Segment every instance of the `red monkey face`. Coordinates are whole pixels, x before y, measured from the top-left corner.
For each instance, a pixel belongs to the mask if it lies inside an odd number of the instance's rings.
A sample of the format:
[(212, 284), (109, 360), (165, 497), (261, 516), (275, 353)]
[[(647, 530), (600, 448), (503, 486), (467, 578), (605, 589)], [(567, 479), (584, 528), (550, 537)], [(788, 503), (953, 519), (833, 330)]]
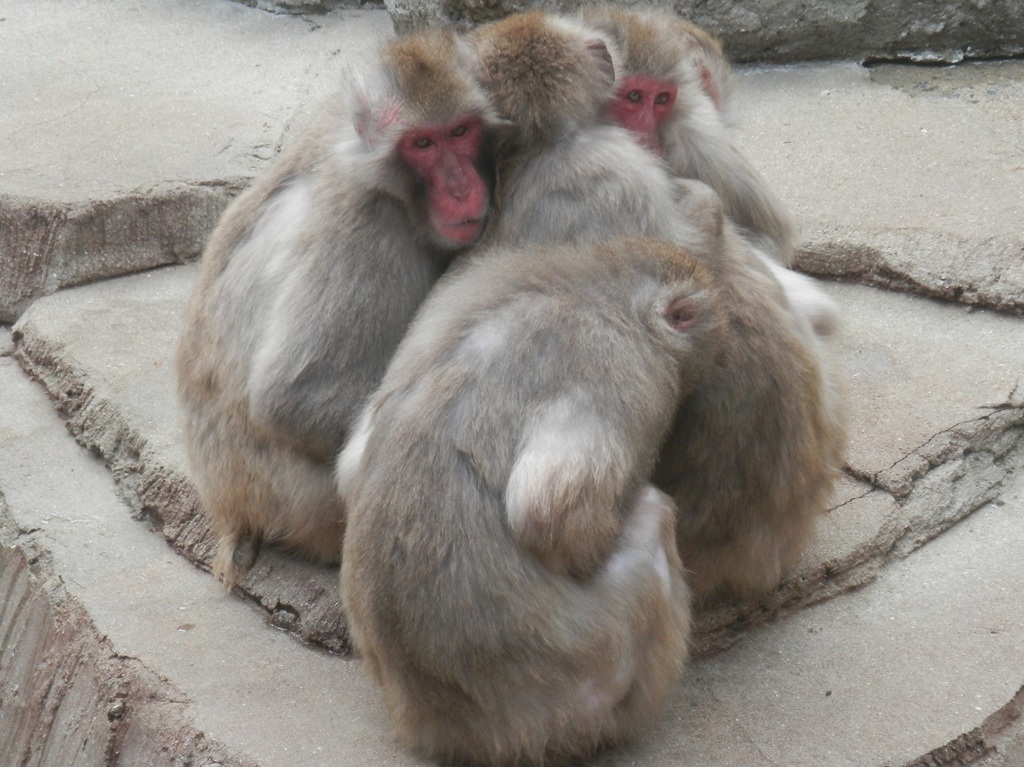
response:
[(441, 239), (455, 247), (463, 247), (473, 244), (482, 233), (489, 200), (488, 187), (477, 168), (484, 137), (484, 127), (481, 119), (473, 115), (441, 125), (417, 127), (404, 133), (399, 142), (398, 151), (408, 167), (426, 181), (428, 204), (431, 224)]
[(634, 132), (643, 146), (660, 156), (661, 148), (659, 133), (661, 126), (672, 110), (676, 101), (678, 90), (677, 86), (670, 81), (638, 75), (634, 75), (627, 78), (619, 90), (611, 106), (611, 114), (620, 125)]

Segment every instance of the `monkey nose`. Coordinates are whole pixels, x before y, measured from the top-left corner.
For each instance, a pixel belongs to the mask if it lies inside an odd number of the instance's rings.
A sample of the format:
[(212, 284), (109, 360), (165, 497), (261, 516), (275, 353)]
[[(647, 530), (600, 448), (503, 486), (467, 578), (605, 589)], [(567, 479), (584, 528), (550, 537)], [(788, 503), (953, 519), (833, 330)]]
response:
[(457, 200), (464, 201), (469, 195), (471, 190), (470, 185), (464, 175), (460, 173), (457, 177), (449, 177), (447, 185), (447, 189), (450, 195)]
[(458, 158), (448, 155), (441, 160), (440, 172), (443, 182), (444, 188), (449, 195), (459, 201), (465, 200), (471, 192), (471, 185), (466, 172), (463, 168)]

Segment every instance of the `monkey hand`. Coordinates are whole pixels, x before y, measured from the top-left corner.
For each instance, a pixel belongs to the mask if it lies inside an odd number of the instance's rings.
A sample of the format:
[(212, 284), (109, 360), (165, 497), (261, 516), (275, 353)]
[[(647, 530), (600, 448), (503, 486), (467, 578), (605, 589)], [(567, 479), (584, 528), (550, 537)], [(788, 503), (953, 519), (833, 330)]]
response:
[(507, 517), (512, 534), (519, 544), (534, 554), (552, 571), (587, 579), (606, 560), (614, 548), (622, 522), (620, 504), (632, 463), (605, 423), (596, 414), (581, 409), (574, 403), (562, 399), (541, 410), (533, 428), (525, 441), (510, 475), (505, 494)]

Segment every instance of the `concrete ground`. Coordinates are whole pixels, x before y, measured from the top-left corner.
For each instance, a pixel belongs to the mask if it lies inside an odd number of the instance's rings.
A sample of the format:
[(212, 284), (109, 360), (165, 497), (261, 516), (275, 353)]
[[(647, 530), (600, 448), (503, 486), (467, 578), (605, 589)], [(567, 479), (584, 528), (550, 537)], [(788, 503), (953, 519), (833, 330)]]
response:
[[(379, 692), (348, 650), (334, 572), (272, 553), (262, 556), (238, 593), (226, 596), (207, 573), (212, 544), (184, 464), (170, 368), (183, 306), (195, 277), (194, 257), (227, 200), (276, 153), (352, 62), (391, 30), (384, 11), (351, 10), (309, 19), (274, 15), (223, 0), (168, 4), (75, 0), (0, 0), (0, 322), (0, 389), (0, 765), (399, 765), (420, 763), (394, 742)], [(1004, 61), (939, 69), (835, 63), (741, 70), (739, 143), (798, 214), (804, 234), (801, 268), (844, 281), (826, 285), (844, 312), (842, 350), (850, 381), (853, 417), (849, 469), (813, 546), (779, 589), (757, 604), (735, 605), (699, 617), (695, 660), (660, 717), (627, 747), (594, 760), (598, 765), (778, 767), (1020, 766), (1024, 757), (1024, 322), (1024, 62)]]

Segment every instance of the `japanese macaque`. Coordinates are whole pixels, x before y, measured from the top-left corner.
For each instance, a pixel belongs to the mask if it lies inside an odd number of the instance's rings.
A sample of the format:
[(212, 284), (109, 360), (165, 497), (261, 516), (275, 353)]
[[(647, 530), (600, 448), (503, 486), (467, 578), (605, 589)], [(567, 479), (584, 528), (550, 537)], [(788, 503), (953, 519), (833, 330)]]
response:
[(261, 538), (324, 562), (339, 561), (344, 515), (333, 483), (333, 462), (360, 407), (377, 385), (415, 310), (454, 256), (478, 240), (488, 216), (493, 179), (493, 144), (502, 128), (475, 76), (477, 64), (471, 49), (449, 31), (434, 31), (393, 41), (383, 46), (378, 64), (355, 83), (349, 98), (332, 100), (311, 130), (279, 158), (225, 213), (205, 249), (199, 280), (189, 307), (178, 357), (178, 381), (188, 455), (201, 498), (219, 542), (212, 569), (229, 589), (251, 564)]
[[(838, 326), (838, 309), (811, 279), (779, 264), (791, 260), (793, 234), (788, 217), (763, 180), (729, 142), (721, 122), (709, 135), (720, 147), (705, 140), (701, 146), (722, 156), (710, 180), (727, 186), (724, 194), (680, 173), (672, 178), (660, 160), (629, 137), (637, 136), (608, 115), (628, 99), (616, 92), (612, 51), (618, 50), (598, 25), (588, 27), (570, 19), (530, 11), (478, 29), (471, 37), (481, 55), (482, 79), (500, 115), (514, 126), (515, 137), (503, 146), (499, 190), (501, 212), (487, 239), (499, 244), (603, 241), (611, 237), (637, 235), (659, 237), (698, 251), (704, 250), (709, 206), (718, 210), (738, 188), (750, 208), (729, 224), (745, 237), (751, 268), (768, 269), (783, 286), (793, 311), (804, 316), (820, 336), (832, 335)], [(721, 84), (712, 91), (725, 99), (728, 68), (714, 39), (685, 20), (667, 15), (663, 21), (677, 25), (700, 63), (701, 79)], [(662, 127), (687, 126), (692, 116), (676, 108), (677, 115), (665, 114)], [(766, 237), (743, 228), (747, 212), (765, 222)], [(655, 60), (668, 58), (678, 40), (649, 30), (666, 47)], [(604, 14), (625, 24), (634, 17), (609, 8)], [(681, 72), (692, 78), (694, 68), (676, 52)], [(695, 84), (694, 103), (707, 105), (709, 96)], [(665, 140), (677, 141), (675, 132)], [(652, 142), (662, 134), (651, 133)]]
[(585, 10), (582, 17), (599, 32), (609, 37), (617, 71), (616, 97), (609, 111), (617, 122), (630, 129), (641, 144), (661, 156), (674, 175), (704, 181), (721, 197), (727, 213), (753, 245), (786, 267), (793, 263), (798, 232), (790, 213), (747, 158), (735, 147), (729, 135), (730, 109), (729, 92), (730, 70), (721, 52), (720, 43), (701, 28), (671, 13), (655, 11), (628, 11), (610, 5)]
[(703, 601), (725, 592), (744, 595), (772, 587), (809, 541), (815, 517), (824, 512), (845, 451), (845, 414), (837, 364), (823, 337), (837, 326), (837, 307), (810, 278), (792, 272), (760, 253), (723, 214), (723, 201), (701, 182), (670, 178), (663, 165), (618, 126), (602, 123), (613, 93), (606, 46), (601, 34), (572, 21), (530, 12), (482, 28), (472, 36), (481, 56), (483, 80), (500, 115), (514, 124), (518, 142), (502, 157), (499, 187), (501, 211), (493, 230), (497, 243), (581, 243), (640, 233), (679, 244), (702, 258), (730, 300), (728, 318), (738, 335), (710, 384), (681, 406), (654, 479), (679, 503), (679, 548), (697, 594)]
[(602, 242), (614, 237), (634, 235), (652, 236), (699, 248), (706, 232), (700, 211), (707, 207), (707, 195), (670, 177), (660, 161), (631, 138), (629, 131), (613, 122), (606, 113), (614, 95), (615, 75), (606, 38), (599, 32), (572, 19), (532, 12), (515, 15), (476, 30), (471, 37), (480, 55), (482, 79), (500, 116), (511, 123), (514, 134), (503, 146), (499, 166), (498, 203), (501, 211), (486, 238), (498, 244)]
[[(760, 259), (751, 259), (749, 246), (726, 224), (718, 257), (709, 260), (726, 308), (730, 333), (708, 382), (679, 406), (651, 481), (677, 501), (677, 542), (697, 604), (704, 605), (722, 597), (746, 599), (777, 586), (785, 570), (794, 565), (814, 534), (815, 519), (827, 511), (831, 492), (846, 459), (846, 419), (845, 389), (835, 349), (822, 336), (820, 322), (834, 323), (833, 304), (811, 281), (787, 270), (756, 268)], [(776, 277), (779, 270), (805, 282), (787, 284)]]
[(484, 765), (540, 765), (580, 756), (625, 738), (652, 713), (678, 678), (687, 657), (689, 598), (675, 544), (672, 502), (646, 482), (679, 401), (710, 381), (727, 330), (726, 311), (707, 266), (677, 247), (647, 239), (586, 246), (495, 248), (476, 256), (441, 280), (421, 309), (338, 461), (338, 485), (349, 509), (341, 574), (342, 592), (354, 643), (382, 687), (401, 738), (425, 755)]

